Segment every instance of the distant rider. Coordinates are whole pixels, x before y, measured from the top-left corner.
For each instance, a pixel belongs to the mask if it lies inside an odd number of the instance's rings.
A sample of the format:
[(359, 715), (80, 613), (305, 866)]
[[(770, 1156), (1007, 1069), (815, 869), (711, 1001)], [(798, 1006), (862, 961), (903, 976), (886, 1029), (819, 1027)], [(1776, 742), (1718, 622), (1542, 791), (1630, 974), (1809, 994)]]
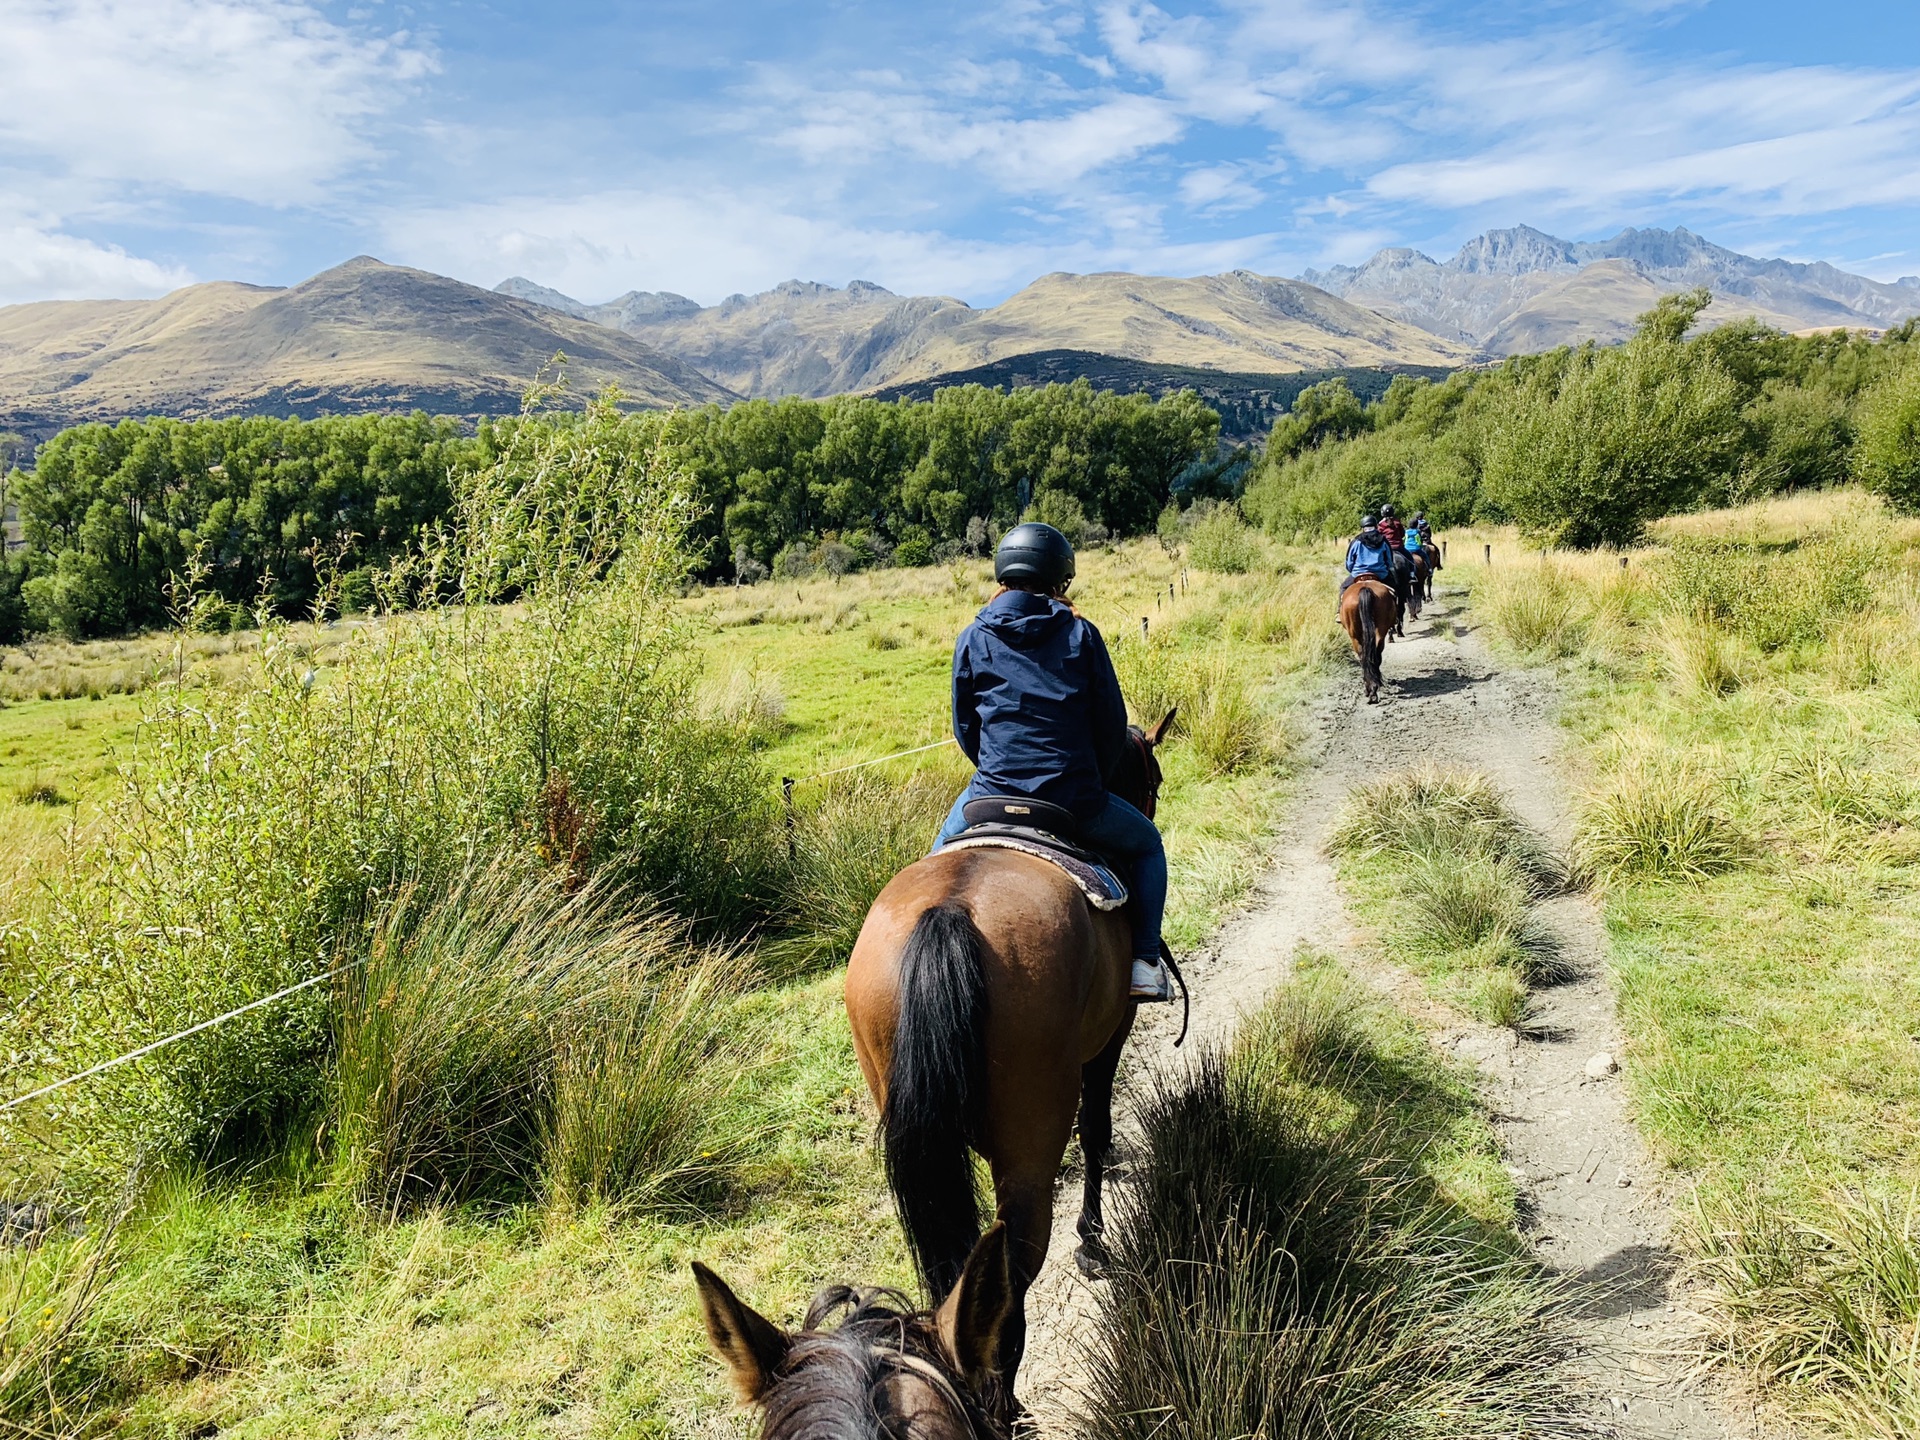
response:
[(1388, 541), (1393, 553), (1392, 574), (1389, 581), (1403, 610), (1408, 609), (1412, 600), (1411, 583), (1411, 562), (1406, 553), (1406, 526), (1398, 517), (1394, 505), (1385, 502), (1380, 508), (1379, 529)]
[(963, 808), (973, 798), (1016, 795), (1058, 805), (1074, 813), (1081, 843), (1129, 863), (1133, 927), (1130, 995), (1141, 1002), (1171, 1000), (1171, 981), (1159, 956), (1169, 870), (1162, 841), (1153, 821), (1105, 787), (1131, 742), (1120, 684), (1099, 630), (1063, 600), (1075, 573), (1074, 551), (1060, 530), (1030, 521), (1016, 526), (1002, 539), (995, 554), (995, 577), (1002, 587), (957, 638), (952, 667), (953, 726), (956, 739), (977, 772), (950, 812), (935, 844), (936, 850), (967, 828)]

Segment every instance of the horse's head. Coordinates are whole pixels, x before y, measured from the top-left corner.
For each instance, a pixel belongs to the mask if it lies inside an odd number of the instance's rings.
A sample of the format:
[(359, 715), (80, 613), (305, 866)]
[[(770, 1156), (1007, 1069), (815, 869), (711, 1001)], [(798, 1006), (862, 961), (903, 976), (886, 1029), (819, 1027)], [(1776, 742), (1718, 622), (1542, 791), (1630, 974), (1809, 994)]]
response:
[(1163, 777), (1155, 752), (1168, 734), (1177, 715), (1177, 707), (1168, 711), (1157, 724), (1149, 729), (1129, 725), (1129, 734), (1133, 743), (1109, 780), (1109, 789), (1151, 819), (1155, 816), (1158, 795)]
[(816, 1298), (799, 1333), (789, 1335), (739, 1300), (722, 1280), (696, 1261), (693, 1267), (710, 1343), (730, 1369), (733, 1387), (742, 1401), (763, 1407), (763, 1440), (828, 1435), (854, 1440), (1005, 1440), (1012, 1427), (1012, 1401), (999, 1369), (1000, 1340), (1013, 1300), (1005, 1225), (997, 1222), (973, 1249), (957, 1285), (935, 1312), (915, 1311), (898, 1292), (831, 1287)]

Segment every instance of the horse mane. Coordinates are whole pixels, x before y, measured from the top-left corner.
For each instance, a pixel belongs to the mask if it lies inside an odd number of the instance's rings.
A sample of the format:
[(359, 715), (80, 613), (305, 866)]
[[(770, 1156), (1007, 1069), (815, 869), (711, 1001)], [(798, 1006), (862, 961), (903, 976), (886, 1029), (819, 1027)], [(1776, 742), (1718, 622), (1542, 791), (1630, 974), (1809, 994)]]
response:
[[(951, 1376), (951, 1370), (930, 1312), (915, 1310), (905, 1295), (895, 1290), (835, 1286), (821, 1292), (808, 1310), (802, 1333), (794, 1337), (776, 1382), (764, 1396), (764, 1436), (787, 1440), (897, 1440), (887, 1405), (886, 1382), (902, 1372), (901, 1360)], [(964, 1422), (972, 1436), (991, 1437), (1001, 1433), (989, 1418), (996, 1396), (976, 1396), (955, 1380), (950, 1391), (964, 1406)]]

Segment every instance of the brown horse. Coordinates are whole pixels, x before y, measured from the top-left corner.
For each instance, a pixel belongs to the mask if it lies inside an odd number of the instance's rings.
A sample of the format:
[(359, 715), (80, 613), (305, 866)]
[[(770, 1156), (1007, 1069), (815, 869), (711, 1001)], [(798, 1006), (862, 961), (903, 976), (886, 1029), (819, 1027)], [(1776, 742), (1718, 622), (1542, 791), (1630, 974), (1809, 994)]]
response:
[(1398, 602), (1390, 586), (1370, 576), (1362, 576), (1349, 586), (1341, 597), (1340, 618), (1361, 667), (1366, 700), (1370, 704), (1376, 703), (1383, 680), (1381, 665), (1387, 639), (1398, 618)]
[(995, 1224), (976, 1245), (946, 1301), (934, 1312), (917, 1311), (897, 1292), (832, 1287), (816, 1296), (799, 1335), (786, 1333), (741, 1301), (717, 1275), (695, 1261), (693, 1268), (709, 1341), (727, 1365), (737, 1397), (763, 1409), (762, 1435), (772, 1440), (832, 1437), (836, 1440), (1003, 1440), (1010, 1432), (1012, 1404), (1000, 1367), (1002, 1333), (1014, 1302), (1005, 1225)]
[[(1077, 1116), (1085, 1167), (1078, 1261), (1091, 1273), (1103, 1263), (1101, 1183), (1111, 1144), (1111, 1099), (1115, 1071), (1138, 1005), (1129, 997), (1130, 923), (1124, 914), (1096, 912), (1067, 874), (1045, 860), (998, 848), (938, 852), (901, 870), (876, 899), (852, 952), (845, 982), (845, 998), (859, 1062), (879, 1110), (887, 1176), (915, 1264), (935, 1305), (950, 1295), (981, 1232), (972, 1154), (983, 1156), (992, 1175), (997, 1219), (1007, 1227), (1012, 1300), (998, 1343), (1009, 1405), (1025, 1343), (1025, 1296), (1049, 1249), (1055, 1181)], [(1154, 754), (1175, 717), (1171, 712), (1149, 732), (1135, 727), (1125, 761), (1109, 782), (1111, 791), (1152, 817), (1162, 776)]]

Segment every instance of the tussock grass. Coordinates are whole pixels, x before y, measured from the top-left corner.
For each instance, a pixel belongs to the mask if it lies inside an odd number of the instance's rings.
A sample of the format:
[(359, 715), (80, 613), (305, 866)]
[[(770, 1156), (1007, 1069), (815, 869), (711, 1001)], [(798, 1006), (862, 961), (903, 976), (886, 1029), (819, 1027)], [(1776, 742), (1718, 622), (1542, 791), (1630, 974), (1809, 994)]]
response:
[(724, 1004), (744, 978), (741, 962), (724, 951), (689, 952), (684, 929), (604, 882), (567, 895), (553, 880), (498, 862), (401, 894), (375, 927), (369, 960), (351, 981), (341, 1009), (336, 1076), (340, 1166), (366, 1204), (388, 1215), (425, 1202), (525, 1198), (543, 1189), (572, 1202), (603, 1199), (639, 1204), (690, 1200), (725, 1175), (744, 1138), (724, 1131), (730, 1103), (748, 1056), (723, 1027)]
[(0, 1427), (20, 1437), (62, 1436), (87, 1433), (91, 1415), (111, 1385), (88, 1346), (86, 1333), (120, 1261), (120, 1245), (117, 1220), (78, 1238), (60, 1234), (27, 1246), (9, 1236), (10, 1249), (0, 1249)]
[(1603, 881), (1632, 877), (1675, 882), (1695, 881), (1736, 867), (1750, 848), (1724, 812), (1709, 781), (1683, 771), (1645, 762), (1622, 769), (1581, 801), (1574, 850), (1583, 871)]
[(1843, 1434), (1901, 1440), (1920, 1432), (1920, 1360), (1914, 1340), (1920, 1328), (1920, 1195), (1828, 1193), (1812, 1216), (1792, 1216), (1753, 1193), (1706, 1206), (1697, 1202), (1693, 1222), (1691, 1271), (1702, 1284), (1707, 1316), (1713, 1327), (1711, 1358), (1744, 1370), (1789, 1402), (1792, 1409)]
[(1387, 954), (1434, 980), (1447, 998), (1489, 1024), (1517, 1026), (1527, 1018), (1529, 984), (1551, 982), (1565, 975), (1551, 936), (1534, 918), (1532, 900), (1558, 892), (1567, 882), (1566, 866), (1516, 817), (1487, 776), (1426, 765), (1361, 786), (1350, 795), (1329, 837), (1329, 847), (1342, 862), (1342, 874), (1362, 914), (1377, 926)]
[(954, 789), (936, 777), (921, 776), (902, 783), (867, 773), (835, 778), (818, 786), (816, 795), (801, 797), (789, 836), (791, 848), (783, 881), (788, 908), (772, 918), (773, 937), (760, 947), (760, 960), (776, 974), (800, 974), (846, 962), (872, 902), (896, 873), (927, 853), (954, 798)]
[(1545, 561), (1536, 566), (1523, 564), (1487, 570), (1474, 587), (1475, 609), (1501, 639), (1529, 658), (1553, 660), (1573, 655), (1581, 649), (1591, 624), (1591, 613), (1582, 604), (1582, 594), (1561, 566)]
[(1519, 1436), (1559, 1433), (1566, 1391), (1554, 1373), (1566, 1350), (1556, 1296), (1505, 1235), (1456, 1204), (1423, 1166), (1435, 1158), (1437, 1135), (1457, 1123), (1458, 1085), (1402, 1033), (1383, 1038), (1384, 1019), (1335, 972), (1314, 967), (1253, 1020), (1230, 1055), (1205, 1055), (1182, 1080), (1162, 1083), (1140, 1106), (1145, 1152), (1134, 1183), (1120, 1196), (1111, 1283), (1103, 1295), (1090, 1372), (1090, 1437), (1256, 1437)]
[(1514, 813), (1490, 778), (1481, 773), (1425, 763), (1356, 788), (1346, 801), (1329, 837), (1328, 846), (1337, 854), (1353, 857), (1394, 854), (1413, 859), (1439, 853), (1482, 857), (1512, 866), (1536, 896), (1552, 894), (1567, 882), (1566, 866)]

